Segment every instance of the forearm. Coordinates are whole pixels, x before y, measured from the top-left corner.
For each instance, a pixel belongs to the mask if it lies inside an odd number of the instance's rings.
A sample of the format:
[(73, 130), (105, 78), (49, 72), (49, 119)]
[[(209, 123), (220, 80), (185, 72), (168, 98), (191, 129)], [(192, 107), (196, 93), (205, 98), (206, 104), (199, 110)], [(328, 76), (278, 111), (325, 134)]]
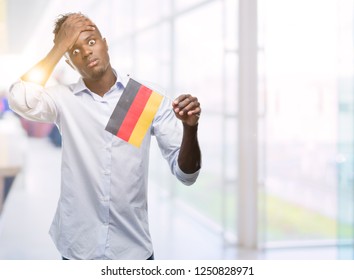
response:
[(178, 158), (178, 164), (181, 170), (186, 173), (189, 174), (195, 173), (197, 171), (201, 168), (201, 152), (199, 146), (197, 133), (198, 131), (198, 125), (193, 126), (189, 126), (185, 124), (183, 126), (183, 136), (180, 150)]
[(61, 48), (58, 46), (54, 45), (52, 49), (50, 51), (45, 58), (40, 61), (35, 65), (28, 71), (23, 75), (21, 76), (21, 80), (28, 82), (31, 82), (44, 86), (48, 80), (53, 71), (55, 67), (58, 63), (65, 52), (65, 49)]

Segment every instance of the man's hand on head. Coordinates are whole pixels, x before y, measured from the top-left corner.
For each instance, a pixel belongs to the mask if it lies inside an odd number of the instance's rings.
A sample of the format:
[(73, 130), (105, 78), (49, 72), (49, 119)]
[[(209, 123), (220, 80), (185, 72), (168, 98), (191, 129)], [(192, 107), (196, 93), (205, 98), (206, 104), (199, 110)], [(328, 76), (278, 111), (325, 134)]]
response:
[(54, 43), (58, 48), (62, 49), (64, 53), (71, 49), (73, 47), (81, 32), (90, 31), (95, 30), (95, 26), (93, 22), (88, 18), (82, 14), (78, 13), (69, 15), (62, 25), (57, 35), (55, 36)]

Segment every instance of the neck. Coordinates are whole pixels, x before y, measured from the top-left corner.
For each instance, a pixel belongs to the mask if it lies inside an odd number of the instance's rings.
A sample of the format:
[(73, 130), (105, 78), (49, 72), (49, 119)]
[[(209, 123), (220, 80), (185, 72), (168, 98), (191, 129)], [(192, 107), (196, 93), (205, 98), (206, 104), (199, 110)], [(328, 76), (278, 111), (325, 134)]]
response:
[(116, 81), (117, 78), (114, 73), (112, 69), (113, 68), (109, 68), (102, 77), (92, 80), (94, 79), (84, 79), (85, 84), (90, 91), (102, 97), (105, 93), (109, 91)]

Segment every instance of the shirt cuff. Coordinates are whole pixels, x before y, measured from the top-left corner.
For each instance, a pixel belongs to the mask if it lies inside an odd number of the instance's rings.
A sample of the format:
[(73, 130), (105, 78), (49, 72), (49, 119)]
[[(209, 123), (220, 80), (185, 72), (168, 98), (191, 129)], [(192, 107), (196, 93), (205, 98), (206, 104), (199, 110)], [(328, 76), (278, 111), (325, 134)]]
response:
[(183, 172), (180, 168), (178, 164), (176, 164), (176, 166), (175, 173), (177, 178), (184, 184), (188, 186), (194, 184), (196, 181), (199, 175), (200, 171), (200, 168), (199, 170), (195, 172), (190, 174)]

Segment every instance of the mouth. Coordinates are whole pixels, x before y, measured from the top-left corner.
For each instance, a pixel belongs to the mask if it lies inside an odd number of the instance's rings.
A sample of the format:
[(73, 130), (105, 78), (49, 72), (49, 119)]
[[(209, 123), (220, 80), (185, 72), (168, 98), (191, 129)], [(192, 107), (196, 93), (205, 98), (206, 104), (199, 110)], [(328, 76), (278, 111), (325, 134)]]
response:
[(99, 61), (98, 59), (90, 59), (87, 65), (88, 68), (91, 68), (97, 65)]

